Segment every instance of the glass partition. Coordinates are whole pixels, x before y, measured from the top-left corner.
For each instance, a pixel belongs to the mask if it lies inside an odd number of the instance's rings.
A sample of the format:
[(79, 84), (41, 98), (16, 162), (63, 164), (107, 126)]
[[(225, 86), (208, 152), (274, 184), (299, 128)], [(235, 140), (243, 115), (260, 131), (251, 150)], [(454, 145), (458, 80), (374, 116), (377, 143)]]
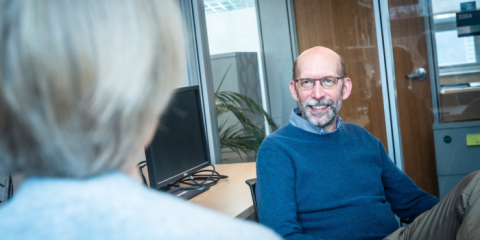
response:
[[(477, 160), (480, 153), (480, 147), (470, 144), (468, 138), (480, 135), (480, 37), (473, 33), (478, 26), (470, 27), (466, 30), (462, 28), (459, 16), (463, 14), (477, 14), (477, 8), (461, 11), (462, 0), (422, 0), (418, 1), (402, 0), (388, 0), (389, 28), (391, 39), (395, 80), (395, 91), (400, 133), (401, 151), (405, 173), (422, 189), (436, 196), (443, 197), (464, 177), (471, 172), (480, 169), (480, 164)], [(477, 7), (480, 2), (476, 1)]]
[(264, 79), (257, 14), (255, 0), (204, 0), (204, 7), (212, 74), (212, 78), (215, 97), (215, 102), (222, 159), (222, 163), (230, 163), (250, 161), (255, 161), (256, 150), (267, 133), (268, 129), (264, 114), (260, 113), (266, 106)]
[(463, 1), (458, 0), (452, 1), (433, 0), (432, 3), (434, 27), (435, 31), (435, 43), (437, 51), (437, 62), (439, 70), (439, 77), (440, 89), (439, 94), (441, 110), (440, 109), (442, 122), (458, 122), (480, 120), (480, 36), (461, 36), (457, 27), (457, 13), (462, 11), (460, 5)]

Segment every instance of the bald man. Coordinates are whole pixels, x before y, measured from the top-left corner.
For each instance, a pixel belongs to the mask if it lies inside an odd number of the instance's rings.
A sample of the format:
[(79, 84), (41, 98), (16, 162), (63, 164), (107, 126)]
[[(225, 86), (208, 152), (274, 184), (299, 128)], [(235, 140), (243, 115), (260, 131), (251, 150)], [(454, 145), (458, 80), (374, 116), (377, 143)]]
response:
[[(257, 186), (256, 190), (260, 222), (270, 227), (287, 239), (382, 239), (390, 235), (387, 239), (450, 239), (458, 233), (452, 230), (460, 225), (457, 216), (465, 216), (467, 207), (455, 207), (469, 201), (458, 197), (463, 193), (480, 192), (480, 187), (474, 187), (480, 176), (476, 173), (469, 176), (457, 186), (456, 195), (448, 196), (437, 205), (439, 199), (418, 188), (411, 179), (398, 169), (389, 158), (381, 142), (362, 127), (351, 123), (344, 123), (338, 113), (344, 100), (348, 98), (352, 89), (352, 82), (346, 73), (345, 65), (341, 57), (331, 50), (323, 47), (314, 47), (301, 54), (295, 62), (293, 78), (289, 85), (292, 98), (298, 102), (299, 108), (292, 109), (289, 124), (273, 133), (266, 138), (259, 149), (257, 161)], [(393, 213), (401, 218), (413, 220), (418, 217), (408, 228), (399, 228)]]

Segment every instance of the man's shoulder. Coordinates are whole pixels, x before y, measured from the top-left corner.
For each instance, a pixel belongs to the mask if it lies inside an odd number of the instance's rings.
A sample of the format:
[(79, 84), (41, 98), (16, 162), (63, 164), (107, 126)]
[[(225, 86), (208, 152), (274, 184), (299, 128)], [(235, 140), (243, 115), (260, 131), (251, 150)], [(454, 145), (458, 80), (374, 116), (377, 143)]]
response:
[(350, 131), (362, 131), (360, 132), (366, 131), (368, 132), (365, 128), (361, 126), (354, 123), (346, 122), (342, 122), (341, 128), (343, 128)]
[[(104, 193), (100, 194), (94, 190), (89, 197), (90, 201), (62, 197), (63, 193), (58, 193), (58, 198), (48, 202), (47, 196), (35, 200), (46, 203), (25, 205), (26, 192), (18, 195), (18, 199), (13, 198), (11, 203), (0, 210), (4, 215), (0, 219), (0, 225), (6, 228), (0, 228), (1, 239), (27, 239), (31, 238), (60, 239), (67, 235), (74, 239), (152, 239), (156, 238), (165, 239), (192, 239), (196, 238), (207, 239), (256, 239), (257, 234), (267, 239), (279, 239), (272, 231), (260, 226), (229, 218), (221, 214), (181, 200), (165, 193), (161, 193), (144, 187), (129, 180), (118, 178), (120, 187), (110, 186), (110, 189), (104, 189)], [(57, 226), (52, 229), (45, 229), (45, 225)], [(22, 231), (26, 228), (30, 229), (28, 232)], [(40, 222), (32, 219), (43, 219)], [(77, 189), (81, 192), (85, 189)], [(211, 231), (215, 228), (220, 230)], [(20, 207), (17, 203), (22, 203)], [(119, 228), (114, 226), (124, 226)]]
[(355, 134), (362, 134), (371, 135), (371, 133), (369, 132), (363, 127), (354, 123), (344, 122), (343, 122), (341, 127), (344, 131)]
[(279, 140), (292, 135), (292, 131), (294, 127), (294, 126), (289, 123), (289, 124), (286, 125), (273, 132), (264, 139), (264, 142), (275, 141), (279, 141)]
[(351, 136), (349, 137), (362, 138), (368, 140), (376, 142), (380, 140), (374, 136), (363, 127), (359, 125), (353, 123), (343, 122), (341, 128), (342, 131), (347, 134)]
[(257, 163), (262, 162), (266, 159), (270, 160), (273, 155), (282, 155), (286, 151), (290, 151), (287, 149), (291, 149), (291, 145), (292, 139), (296, 138), (294, 132), (295, 130), (293, 125), (288, 124), (280, 128), (266, 137), (262, 142), (259, 148), (257, 158)]

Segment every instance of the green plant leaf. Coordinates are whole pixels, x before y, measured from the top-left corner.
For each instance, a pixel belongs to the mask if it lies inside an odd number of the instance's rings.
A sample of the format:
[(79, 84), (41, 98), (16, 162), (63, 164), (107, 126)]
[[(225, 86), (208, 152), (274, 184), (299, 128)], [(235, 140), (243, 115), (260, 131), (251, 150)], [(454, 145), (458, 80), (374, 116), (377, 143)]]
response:
[(244, 106), (249, 110), (248, 114), (256, 115), (260, 115), (265, 118), (272, 131), (276, 131), (278, 128), (270, 116), (261, 106), (251, 99), (239, 93), (228, 91), (223, 91), (216, 94), (216, 99), (221, 106), (231, 110), (234, 106), (241, 108)]
[(258, 126), (252, 118), (254, 116), (262, 116), (267, 122), (272, 132), (278, 129), (278, 127), (270, 116), (261, 106), (251, 99), (239, 93), (228, 91), (219, 91), (232, 64), (230, 64), (221, 81), (215, 93), (215, 102), (217, 118), (224, 114), (224, 113), (231, 112), (239, 122), (226, 128), (225, 127), (227, 120), (223, 121), (218, 127), (221, 149), (229, 149), (236, 153), (243, 159), (241, 153), (249, 154), (251, 151), (257, 152), (261, 144), (265, 137), (265, 132), (263, 128)]

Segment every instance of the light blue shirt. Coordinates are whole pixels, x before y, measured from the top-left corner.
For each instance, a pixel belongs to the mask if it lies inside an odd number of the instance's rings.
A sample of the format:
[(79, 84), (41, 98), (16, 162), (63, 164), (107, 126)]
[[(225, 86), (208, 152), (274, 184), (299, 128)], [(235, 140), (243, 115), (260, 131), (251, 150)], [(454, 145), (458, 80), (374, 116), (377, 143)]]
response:
[(71, 240), (98, 239), (114, 239), (118, 240), (143, 239), (149, 240), (170, 239), (202, 239), (265, 240), (281, 240), (271, 229), (248, 221), (241, 221), (187, 202), (168, 194), (146, 188), (125, 174), (117, 172), (86, 179), (46, 178), (28, 178), (20, 187), (12, 199), (0, 208), (0, 239), (5, 240), (28, 239), (47, 239), (54, 240), (67, 239)]
[[(328, 134), (328, 132), (325, 128), (318, 127), (312, 124), (308, 121), (302, 118), (302, 116), (301, 112), (299, 108), (294, 108), (290, 116), (289, 123), (296, 127), (297, 127), (308, 132), (321, 135)], [(337, 115), (336, 123), (336, 127), (335, 131), (340, 127), (343, 121), (339, 115)]]

